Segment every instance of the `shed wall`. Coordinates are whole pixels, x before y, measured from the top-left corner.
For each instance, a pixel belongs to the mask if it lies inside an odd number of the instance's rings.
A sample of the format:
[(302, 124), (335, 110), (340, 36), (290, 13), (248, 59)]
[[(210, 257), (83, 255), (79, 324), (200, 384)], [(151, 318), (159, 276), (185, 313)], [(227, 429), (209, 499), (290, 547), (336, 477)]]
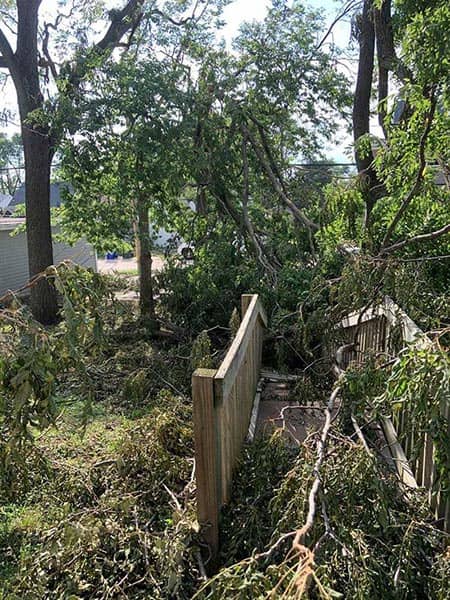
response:
[(23, 286), (29, 279), (27, 248), (25, 234), (22, 233), (16, 236), (11, 236), (11, 230), (0, 230), (0, 296), (9, 290), (15, 290)]
[[(0, 230), (0, 296), (10, 290), (16, 290), (24, 286), (29, 279), (26, 234), (22, 233), (11, 237), (11, 230)], [(59, 242), (54, 242), (53, 246), (54, 250), (54, 261), (57, 265), (64, 260), (69, 259), (78, 264), (97, 270), (96, 257), (95, 250), (84, 240), (80, 240), (73, 247)]]

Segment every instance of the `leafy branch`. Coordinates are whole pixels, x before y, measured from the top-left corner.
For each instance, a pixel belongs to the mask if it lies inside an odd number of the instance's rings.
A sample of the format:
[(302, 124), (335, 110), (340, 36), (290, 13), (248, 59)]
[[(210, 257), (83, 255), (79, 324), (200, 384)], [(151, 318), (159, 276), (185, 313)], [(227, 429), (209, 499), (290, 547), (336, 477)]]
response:
[(426, 157), (425, 150), (427, 141), (432, 127), (437, 101), (434, 88), (430, 93), (430, 108), (427, 115), (425, 127), (420, 139), (418, 153), (418, 157), (419, 161), (417, 173), (414, 183), (388, 227), (382, 242), (381, 250), (382, 254), (388, 246), (390, 240), (395, 229), (411, 203), (418, 193), (424, 178), (424, 172), (426, 165)]

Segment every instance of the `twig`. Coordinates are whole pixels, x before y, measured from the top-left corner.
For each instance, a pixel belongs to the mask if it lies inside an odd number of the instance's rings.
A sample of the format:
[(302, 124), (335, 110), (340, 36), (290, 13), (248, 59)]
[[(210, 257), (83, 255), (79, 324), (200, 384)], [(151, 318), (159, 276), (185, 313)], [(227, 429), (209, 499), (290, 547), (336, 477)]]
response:
[(375, 262), (381, 262), (390, 260), (403, 263), (418, 262), (418, 263), (423, 262), (433, 261), (446, 260), (450, 259), (450, 254), (445, 255), (431, 256), (427, 256), (412, 258), (399, 258), (395, 257), (394, 259), (390, 257), (370, 257), (370, 260), (373, 260)]
[(181, 512), (182, 512), (182, 508), (181, 505), (173, 492), (167, 487), (165, 483), (162, 484), (162, 485), (173, 501), (177, 510)]
[(96, 463), (92, 465), (92, 468), (99, 468), (105, 466), (110, 466), (117, 463), (117, 460), (115, 459), (108, 459)]
[(284, 534), (280, 536), (274, 544), (273, 544), (265, 551), (255, 555), (254, 557), (256, 560), (269, 557), (286, 539), (288, 539), (296, 534), (296, 530), (292, 531)]
[(147, 368), (155, 375), (165, 384), (173, 391), (180, 396), (183, 400), (187, 399), (185, 394), (168, 381), (163, 377), (155, 370), (148, 366)]
[(369, 447), (355, 416), (352, 412), (351, 414), (351, 420), (356, 433), (366, 451), (369, 456), (373, 457), (373, 454)]
[(356, 0), (351, 0), (348, 4), (344, 6), (340, 13), (335, 17), (333, 21), (330, 25), (327, 31), (315, 48), (315, 51), (318, 51), (325, 42), (331, 33), (336, 24), (344, 17), (353, 10), (357, 9), (359, 2)]
[(201, 554), (199, 550), (198, 549), (195, 553), (202, 581), (203, 580), (207, 582), (208, 578)]

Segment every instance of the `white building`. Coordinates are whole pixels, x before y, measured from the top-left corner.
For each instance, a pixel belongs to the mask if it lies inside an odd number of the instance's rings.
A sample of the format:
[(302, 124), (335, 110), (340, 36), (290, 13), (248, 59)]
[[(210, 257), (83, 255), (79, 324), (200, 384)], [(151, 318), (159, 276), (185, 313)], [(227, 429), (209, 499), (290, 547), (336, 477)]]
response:
[[(4, 295), (9, 290), (16, 290), (24, 286), (29, 281), (28, 258), (28, 249), (25, 231), (15, 235), (11, 235), (16, 228), (25, 223), (25, 218), (0, 217), (0, 295)], [(92, 246), (84, 240), (80, 240), (73, 246), (54, 241), (53, 245), (54, 261), (56, 265), (65, 260), (69, 259), (78, 264), (97, 270), (96, 253)], [(57, 233), (57, 229), (53, 227), (53, 233)]]

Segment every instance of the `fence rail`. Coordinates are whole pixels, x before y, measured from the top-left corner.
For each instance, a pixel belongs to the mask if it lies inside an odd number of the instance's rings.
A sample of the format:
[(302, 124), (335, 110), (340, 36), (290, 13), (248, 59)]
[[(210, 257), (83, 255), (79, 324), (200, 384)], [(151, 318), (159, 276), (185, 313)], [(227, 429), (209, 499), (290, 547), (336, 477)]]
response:
[(204, 533), (205, 540), (209, 545), (213, 562), (218, 551), (219, 537), (219, 515), (221, 507), (228, 502), (231, 488), (232, 475), (247, 433), (260, 372), (263, 336), (264, 330), (267, 325), (267, 318), (258, 296), (245, 294), (241, 297), (242, 322), (228, 352), (218, 370), (199, 369), (194, 372), (192, 379), (197, 495), (197, 516)]
[[(431, 343), (426, 335), (391, 298), (385, 297), (383, 303), (378, 306), (350, 314), (341, 321), (340, 326), (343, 330), (345, 346), (341, 358), (341, 366), (345, 369), (352, 361), (363, 362), (370, 352), (382, 352), (392, 356), (408, 343), (413, 343), (420, 347)], [(395, 414), (392, 420), (387, 418), (382, 419), (381, 424), (400, 478), (407, 485), (425, 487), (428, 491), (429, 504), (446, 531), (450, 533), (450, 500), (444, 491), (437, 489), (437, 475), (434, 457), (434, 445), (431, 436), (423, 432), (415, 431), (408, 426), (409, 411), (407, 406), (403, 406)], [(450, 416), (450, 399), (442, 409), (442, 414), (449, 422)]]

